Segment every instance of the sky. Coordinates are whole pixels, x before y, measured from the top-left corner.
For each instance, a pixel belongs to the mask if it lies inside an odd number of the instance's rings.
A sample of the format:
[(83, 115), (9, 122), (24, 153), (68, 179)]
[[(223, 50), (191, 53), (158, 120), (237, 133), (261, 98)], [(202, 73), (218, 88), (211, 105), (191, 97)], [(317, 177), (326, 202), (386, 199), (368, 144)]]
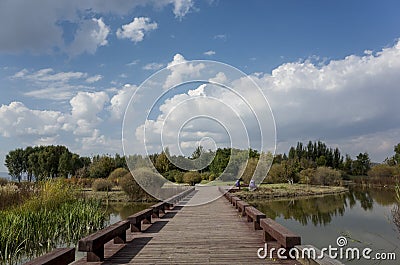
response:
[[(134, 110), (128, 118), (130, 136), (129, 151), (140, 153), (161, 151), (160, 133), (165, 133), (162, 142), (176, 152), (187, 154), (200, 143), (210, 148), (229, 144), (236, 131), (243, 130), (246, 135), (253, 135), (257, 124), (266, 120), (270, 129), (276, 126), (276, 136), (267, 131), (267, 146), (275, 136), (277, 152), (282, 154), (298, 141), (321, 140), (353, 156), (361, 152), (369, 152), (372, 161), (379, 162), (392, 155), (394, 145), (400, 142), (400, 119), (398, 104), (400, 97), (400, 21), (398, 1), (274, 1), (148, 0), (82, 1), (72, 0), (44, 1), (0, 0), (0, 161), (12, 149), (36, 145), (59, 144), (66, 145), (71, 151), (84, 155), (123, 153), (122, 136), (124, 115), (128, 105)], [(270, 104), (255, 100), (262, 97), (250, 93), (257, 90), (240, 76), (219, 71), (208, 64), (191, 60), (210, 60), (230, 65), (253, 80)], [(200, 76), (203, 80), (220, 82), (252, 97), (251, 109), (242, 108), (238, 95), (208, 83), (194, 83), (175, 89), (169, 88), (185, 80), (197, 80)], [(157, 88), (148, 81), (156, 78), (159, 70), (166, 75)], [(188, 121), (188, 114), (192, 117), (206, 113), (208, 118)], [(251, 115), (252, 110), (256, 117), (254, 123), (243, 124)], [(160, 132), (160, 126), (167, 124), (166, 119), (175, 122)], [(218, 119), (210, 119), (211, 113), (218, 113)], [(147, 136), (140, 133), (146, 127)], [(0, 172), (6, 168), (0, 162)], [(143, 149), (143, 138), (147, 144)], [(217, 105), (212, 99), (220, 100)]]

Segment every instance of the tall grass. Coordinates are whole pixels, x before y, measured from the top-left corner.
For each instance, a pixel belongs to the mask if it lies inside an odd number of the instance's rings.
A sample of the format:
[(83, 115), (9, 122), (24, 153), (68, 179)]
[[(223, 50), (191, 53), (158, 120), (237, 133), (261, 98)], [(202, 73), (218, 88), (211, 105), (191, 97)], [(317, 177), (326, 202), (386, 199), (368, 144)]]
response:
[(8, 263), (13, 264), (24, 258), (31, 258), (40, 255), (53, 248), (58, 246), (75, 244), (79, 239), (95, 230), (102, 228), (106, 220), (106, 216), (100, 202), (81, 198), (74, 187), (65, 184), (65, 182), (60, 180), (56, 181), (51, 181), (42, 183), (39, 188), (40, 192), (21, 205), (12, 208), (7, 210), (0, 211), (0, 264)]

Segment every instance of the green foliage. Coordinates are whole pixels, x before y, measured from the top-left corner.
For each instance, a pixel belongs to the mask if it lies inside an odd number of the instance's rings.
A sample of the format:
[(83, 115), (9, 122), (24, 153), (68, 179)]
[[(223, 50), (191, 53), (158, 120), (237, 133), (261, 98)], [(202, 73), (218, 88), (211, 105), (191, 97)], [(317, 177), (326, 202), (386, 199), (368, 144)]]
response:
[(127, 169), (123, 168), (116, 168), (115, 170), (111, 172), (108, 178), (111, 181), (115, 184), (117, 185), (119, 184), (119, 180), (123, 178), (125, 175), (129, 173), (129, 171)]
[(166, 172), (163, 176), (168, 180), (173, 182), (182, 183), (183, 183), (183, 174), (185, 173), (178, 170), (174, 169), (175, 170), (170, 170)]
[(325, 167), (318, 167), (315, 172), (314, 176), (311, 179), (311, 184), (322, 185), (340, 185), (342, 180), (340, 171), (331, 168)]
[[(106, 219), (105, 214), (99, 202), (77, 198), (76, 188), (67, 185), (65, 181), (58, 180), (38, 184), (38, 191), (21, 205), (7, 210), (0, 211), (0, 260), (6, 261), (10, 264), (17, 263), (22, 255), (29, 257), (40, 255), (49, 250), (60, 245), (70, 244), (74, 244), (81, 238), (97, 229), (102, 228)], [(20, 188), (17, 193), (21, 192)]]
[(92, 184), (92, 190), (95, 191), (111, 191), (111, 190), (114, 185), (112, 181), (108, 179), (95, 179), (93, 183)]
[(135, 201), (139, 200), (143, 200), (144, 198), (148, 197), (148, 195), (137, 183), (130, 172), (129, 172), (122, 178), (121, 179), (119, 184), (123, 191), (129, 196), (131, 200)]
[(183, 180), (185, 184), (186, 183), (192, 186), (193, 186), (197, 183), (200, 183), (202, 179), (200, 173), (193, 171), (188, 171), (190, 172), (186, 172), (183, 176)]
[(95, 156), (89, 168), (89, 174), (91, 178), (107, 178), (110, 174), (115, 168), (115, 163), (114, 159), (109, 156)]
[(366, 175), (369, 170), (371, 166), (369, 165), (371, 164), (368, 153), (364, 152), (366, 153), (359, 153), (359, 155), (355, 158), (358, 158), (354, 161), (353, 162), (352, 167), (353, 171), (352, 174), (355, 175)]
[(368, 172), (368, 176), (374, 178), (386, 178), (393, 177), (395, 173), (396, 169), (394, 166), (390, 166), (386, 164), (378, 164), (380, 165), (373, 166)]
[(56, 146), (52, 145), (50, 146), (41, 146), (31, 147), (29, 146), (24, 149), (20, 148), (9, 152), (6, 158), (5, 164), (8, 169), (10, 175), (14, 178), (20, 181), (23, 174), (26, 174), (28, 181), (32, 181), (34, 177), (36, 181), (59, 177), (67, 177), (74, 174), (80, 168), (87, 164), (86, 158), (80, 158), (77, 154), (73, 154), (64, 146)]

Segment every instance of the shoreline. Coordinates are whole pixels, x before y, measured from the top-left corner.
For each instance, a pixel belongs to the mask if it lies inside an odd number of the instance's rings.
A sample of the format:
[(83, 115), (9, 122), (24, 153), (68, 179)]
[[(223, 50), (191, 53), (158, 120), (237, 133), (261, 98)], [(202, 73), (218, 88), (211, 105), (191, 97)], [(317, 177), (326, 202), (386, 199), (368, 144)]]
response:
[(305, 197), (309, 197), (329, 195), (339, 194), (348, 192), (350, 190), (348, 188), (340, 186), (314, 186), (302, 184), (267, 184), (257, 188), (255, 191), (237, 190), (234, 189), (229, 191), (244, 200), (271, 199), (289, 199)]

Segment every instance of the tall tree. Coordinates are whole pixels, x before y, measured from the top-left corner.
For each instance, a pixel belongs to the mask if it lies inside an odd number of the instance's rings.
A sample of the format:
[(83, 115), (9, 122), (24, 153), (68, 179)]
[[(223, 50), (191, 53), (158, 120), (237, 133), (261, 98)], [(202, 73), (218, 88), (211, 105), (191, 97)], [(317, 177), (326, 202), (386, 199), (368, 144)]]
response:
[(11, 151), (6, 155), (5, 164), (5, 165), (8, 169), (9, 175), (13, 177), (14, 178), (18, 179), (19, 183), (21, 180), (22, 174), (24, 171), (25, 166), (24, 165), (24, 150), (20, 148), (17, 149), (12, 151)]

